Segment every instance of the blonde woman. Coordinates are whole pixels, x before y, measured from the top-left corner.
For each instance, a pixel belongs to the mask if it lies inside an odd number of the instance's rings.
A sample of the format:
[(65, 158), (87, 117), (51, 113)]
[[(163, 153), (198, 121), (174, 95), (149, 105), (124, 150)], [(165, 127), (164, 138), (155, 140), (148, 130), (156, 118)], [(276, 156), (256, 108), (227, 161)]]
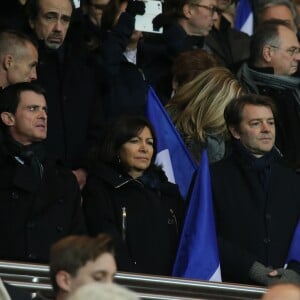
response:
[(223, 114), (226, 106), (232, 99), (239, 96), (242, 92), (242, 87), (232, 73), (227, 69), (223, 67), (214, 67), (205, 71), (189, 82), (180, 87), (176, 92), (175, 96), (171, 99), (166, 108), (169, 113), (171, 118), (195, 160), (199, 162), (203, 148), (207, 148), (208, 156), (210, 162), (214, 162), (223, 158), (225, 154), (225, 142), (228, 136)]

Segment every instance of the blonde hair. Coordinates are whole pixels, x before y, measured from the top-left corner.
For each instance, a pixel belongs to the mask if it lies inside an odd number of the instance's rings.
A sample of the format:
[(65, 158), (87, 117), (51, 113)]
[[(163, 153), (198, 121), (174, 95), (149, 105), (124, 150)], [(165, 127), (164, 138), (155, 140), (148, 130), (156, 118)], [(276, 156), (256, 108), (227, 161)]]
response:
[(205, 71), (199, 75), (193, 80), (185, 84), (177, 90), (176, 94), (166, 106), (166, 108), (170, 113), (172, 120), (179, 131), (185, 134), (187, 138), (196, 139), (205, 144), (207, 134), (212, 135), (220, 135), (226, 137), (228, 134), (224, 118), (224, 110), (228, 103), (234, 98), (238, 97), (242, 92), (242, 87), (233, 74), (227, 68), (221, 67), (214, 67)]

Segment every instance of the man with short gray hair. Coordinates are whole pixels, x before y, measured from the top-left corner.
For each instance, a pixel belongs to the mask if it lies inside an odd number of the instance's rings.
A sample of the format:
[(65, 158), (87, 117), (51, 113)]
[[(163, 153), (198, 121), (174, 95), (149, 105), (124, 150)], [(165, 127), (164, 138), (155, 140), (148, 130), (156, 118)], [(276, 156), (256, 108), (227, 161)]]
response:
[(13, 30), (4, 30), (0, 32), (0, 87), (4, 88), (9, 85), (20, 82), (29, 82), (37, 79), (36, 67), (38, 60), (38, 54), (37, 47), (34, 41), (28, 36), (20, 32)]

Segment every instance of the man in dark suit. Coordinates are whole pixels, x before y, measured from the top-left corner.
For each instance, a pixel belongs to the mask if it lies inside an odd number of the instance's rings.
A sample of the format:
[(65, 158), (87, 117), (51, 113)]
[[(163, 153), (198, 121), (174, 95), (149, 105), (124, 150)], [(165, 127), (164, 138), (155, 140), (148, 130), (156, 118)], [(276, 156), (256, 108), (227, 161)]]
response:
[(26, 7), (28, 21), (34, 36), (38, 39), (39, 47), (39, 62), (37, 70), (38, 74), (38, 83), (46, 90), (48, 103), (48, 112), (49, 116), (48, 135), (46, 143), (46, 149), (49, 155), (61, 159), (72, 169), (81, 187), (85, 184), (87, 173), (85, 158), (88, 151), (100, 134), (102, 118), (101, 102), (98, 91), (95, 74), (91, 68), (86, 65), (87, 57), (78, 35), (71, 35), (69, 30), (73, 9), (73, 2), (69, 0), (28, 0)]
[[(219, 162), (212, 165), (211, 170), (213, 193), (222, 276), (223, 281), (253, 284), (268, 285), (275, 282), (289, 282), (300, 283), (300, 262), (295, 260), (287, 261), (290, 246), (300, 215), (300, 176), (284, 165), (281, 155), (275, 145), (275, 107), (271, 99), (267, 97), (251, 94), (235, 99), (226, 107), (224, 116), (233, 141), (233, 151), (231, 156)], [(284, 267), (287, 262), (287, 268)]]
[(85, 226), (81, 210), (79, 186), (72, 172), (57, 162), (46, 157), (43, 142), (47, 136), (47, 107), (44, 90), (35, 84), (25, 82), (8, 86), (0, 93), (0, 130), (1, 134), (0, 153), (0, 233), (1, 237), (0, 258), (8, 260), (17, 260), (47, 263), (49, 259), (49, 247), (57, 240), (70, 234), (80, 234), (85, 233)]

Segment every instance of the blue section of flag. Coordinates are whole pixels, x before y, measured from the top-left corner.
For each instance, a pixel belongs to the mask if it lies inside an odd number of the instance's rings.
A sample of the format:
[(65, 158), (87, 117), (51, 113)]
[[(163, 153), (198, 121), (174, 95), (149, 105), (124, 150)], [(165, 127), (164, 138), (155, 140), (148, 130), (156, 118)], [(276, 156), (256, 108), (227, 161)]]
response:
[(211, 280), (213, 275), (221, 281), (221, 275), (217, 276), (216, 275), (217, 270), (219, 270), (219, 259), (215, 225), (212, 199), (211, 184), (210, 179), (209, 164), (206, 150), (204, 150), (202, 154), (200, 165), (197, 172), (193, 189), (185, 221), (180, 243), (173, 271), (173, 276), (206, 280)]
[[(234, 25), (235, 29), (240, 30), (247, 33), (251, 35), (253, 32), (253, 21), (252, 21), (247, 25), (246, 25), (249, 21), (249, 17), (253, 17), (253, 9), (250, 0), (240, 0), (237, 5)], [(245, 26), (247, 27), (249, 28), (245, 28)], [(251, 28), (248, 27), (251, 26)]]
[(169, 153), (173, 170), (175, 181), (178, 185), (182, 196), (186, 199), (192, 179), (194, 173), (197, 168), (196, 164), (190, 154), (168, 115), (154, 91), (150, 86), (149, 88), (147, 106), (147, 115), (153, 126), (156, 132), (157, 138), (157, 151), (158, 153), (164, 150), (169, 150)]
[(295, 260), (299, 262), (300, 264), (300, 221), (299, 221), (294, 233), (293, 239), (291, 244), (287, 260), (287, 263), (293, 260)]

